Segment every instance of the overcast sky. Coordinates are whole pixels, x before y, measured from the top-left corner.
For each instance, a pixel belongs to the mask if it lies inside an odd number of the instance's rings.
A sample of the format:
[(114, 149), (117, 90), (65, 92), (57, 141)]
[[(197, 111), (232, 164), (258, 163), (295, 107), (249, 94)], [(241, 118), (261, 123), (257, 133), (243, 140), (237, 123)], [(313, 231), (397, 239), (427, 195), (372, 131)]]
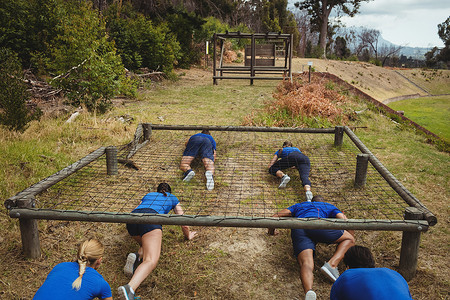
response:
[(450, 15), (450, 0), (376, 0), (369, 2), (362, 2), (359, 14), (352, 18), (342, 16), (341, 20), (347, 27), (354, 26), (363, 26), (372, 29), (380, 30), (383, 38), (397, 45), (416, 47), (432, 47), (436, 46), (440, 47), (444, 46), (437, 33), (438, 30), (437, 25), (443, 23)]

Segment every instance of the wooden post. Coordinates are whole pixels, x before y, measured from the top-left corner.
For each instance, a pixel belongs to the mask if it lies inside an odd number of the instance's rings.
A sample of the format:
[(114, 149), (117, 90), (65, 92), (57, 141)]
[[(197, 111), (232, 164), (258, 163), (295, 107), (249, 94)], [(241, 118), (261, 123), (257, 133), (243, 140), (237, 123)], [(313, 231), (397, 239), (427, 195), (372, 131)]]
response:
[(335, 129), (335, 135), (334, 146), (337, 147), (338, 147), (342, 146), (343, 142), (343, 138), (344, 128), (343, 126), (336, 126)]
[(251, 38), (251, 56), (250, 73), (250, 77), (251, 77), (250, 81), (250, 85), (253, 85), (253, 77), (255, 76), (255, 72), (254, 68), (256, 63), (256, 42), (255, 37), (252, 33)]
[(367, 170), (368, 166), (369, 156), (368, 154), (358, 154), (357, 157), (356, 171), (355, 176), (355, 180), (354, 187), (356, 188), (360, 188), (365, 186), (367, 177)]
[(107, 174), (108, 175), (117, 175), (118, 173), (118, 160), (117, 155), (118, 151), (116, 147), (114, 146), (108, 146), (105, 151), (106, 153)]
[[(39, 236), (37, 220), (35, 219), (31, 219), (19, 218), (19, 222), (21, 235), (22, 246), (25, 257), (30, 258), (39, 258), (41, 254)], [(31, 197), (24, 200), (18, 201), (18, 207), (23, 208), (30, 208), (34, 207), (34, 199), (35, 198)]]
[(216, 33), (214, 33), (213, 38), (213, 57), (213, 85), (217, 85), (217, 79), (215, 79), (216, 73), (216, 45), (217, 41), (216, 37)]
[(143, 126), (143, 132), (144, 140), (150, 140), (151, 135), (152, 133), (152, 129), (151, 124), (147, 123), (144, 123)]
[[(420, 231), (416, 232), (404, 231), (402, 237), (402, 241), (400, 258), (399, 267), (399, 272), (405, 279), (407, 281), (411, 280), (415, 276), (417, 267), (418, 255), (420, 240)], [(405, 211), (405, 220), (423, 220), (423, 213), (418, 209), (414, 207), (408, 207)]]

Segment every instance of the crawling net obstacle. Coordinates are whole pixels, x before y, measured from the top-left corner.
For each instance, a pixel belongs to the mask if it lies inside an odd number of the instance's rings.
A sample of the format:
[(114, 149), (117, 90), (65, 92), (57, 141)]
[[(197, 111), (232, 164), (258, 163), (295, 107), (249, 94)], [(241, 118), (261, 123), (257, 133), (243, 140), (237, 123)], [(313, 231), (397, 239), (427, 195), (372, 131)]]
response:
[[(11, 217), (20, 219), (23, 246), (26, 254), (32, 257), (40, 254), (36, 219), (44, 219), (124, 223), (149, 223), (179, 225), (238, 227), (258, 227), (375, 230), (404, 231), (400, 266), (415, 272), (420, 233), (437, 223), (436, 217), (397, 180), (361, 142), (348, 127), (340, 127), (325, 129), (212, 126), (187, 126), (139, 124), (133, 141), (126, 145), (100, 148), (71, 165), (5, 201)], [(276, 211), (306, 200), (297, 170), (293, 169), (285, 170), (292, 179), (284, 190), (277, 189), (280, 180), (268, 173), (268, 163), (285, 140), (289, 140), (311, 159), (310, 177), (313, 193), (322, 195), (326, 201), (336, 205), (346, 214), (349, 220), (312, 218), (304, 219), (271, 217)], [(203, 164), (195, 159), (192, 166), (197, 175), (189, 182), (183, 182), (179, 167), (186, 140), (203, 129), (209, 129), (217, 144), (217, 157), (215, 163), (215, 189), (207, 191)], [(147, 192), (154, 191), (160, 182), (168, 182), (181, 203), (185, 214), (130, 214)]]

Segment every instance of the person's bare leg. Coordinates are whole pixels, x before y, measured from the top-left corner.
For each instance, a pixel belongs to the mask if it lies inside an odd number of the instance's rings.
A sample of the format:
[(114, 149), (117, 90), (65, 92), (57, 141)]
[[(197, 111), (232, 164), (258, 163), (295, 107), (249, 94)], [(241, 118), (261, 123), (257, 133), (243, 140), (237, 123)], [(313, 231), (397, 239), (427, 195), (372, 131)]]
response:
[(305, 294), (306, 293), (313, 288), (313, 281), (314, 277), (313, 273), (314, 265), (313, 254), (313, 250), (311, 249), (308, 249), (301, 251), (297, 258), (298, 262), (300, 266), (300, 276), (302, 283)]
[(337, 245), (336, 250), (334, 254), (327, 263), (333, 268), (336, 268), (340, 262), (343, 258), (348, 249), (354, 245), (355, 245), (355, 241), (353, 235), (349, 233), (349, 232), (345, 230), (343, 235), (335, 242), (339, 245)]
[(208, 158), (203, 158), (202, 161), (205, 167), (205, 170), (208, 171), (210, 171), (214, 176), (215, 168), (214, 161)]
[(279, 169), (276, 173), (276, 176), (279, 178), (281, 178), (285, 175), (284, 172), (283, 172), (280, 170)]
[(155, 229), (143, 235), (141, 239), (142, 245), (142, 258), (143, 258), (142, 262), (136, 269), (129, 283), (128, 283), (135, 292), (139, 286), (148, 276), (155, 268), (159, 260), (161, 250), (162, 234), (162, 230), (158, 229)]
[(191, 169), (190, 165), (194, 159), (196, 157), (190, 156), (183, 156), (181, 160), (180, 167), (180, 169), (184, 172), (189, 171), (187, 170)]
[(309, 185), (305, 185), (304, 188), (305, 192), (308, 191), (312, 190), (311, 189), (311, 186)]

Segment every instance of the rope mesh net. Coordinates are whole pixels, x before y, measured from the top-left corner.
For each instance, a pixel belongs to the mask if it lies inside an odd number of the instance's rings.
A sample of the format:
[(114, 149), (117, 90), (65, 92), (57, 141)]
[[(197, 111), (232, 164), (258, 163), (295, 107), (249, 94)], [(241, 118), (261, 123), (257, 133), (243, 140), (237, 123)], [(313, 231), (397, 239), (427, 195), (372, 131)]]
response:
[[(276, 132), (210, 131), (217, 143), (217, 155), (215, 163), (215, 188), (211, 191), (206, 190), (205, 170), (201, 161), (196, 158), (191, 166), (197, 175), (189, 182), (183, 182), (179, 166), (186, 141), (192, 135), (199, 132), (191, 130), (152, 130), (152, 135), (148, 143), (140, 149), (130, 158), (140, 170), (122, 164), (118, 164), (118, 175), (107, 176), (105, 155), (36, 196), (36, 208), (42, 210), (71, 210), (86, 212), (130, 213), (139, 203), (141, 199), (146, 193), (155, 191), (159, 182), (166, 182), (171, 185), (173, 194), (178, 197), (186, 215), (199, 216), (220, 216), (226, 218), (255, 217), (270, 218), (276, 211), (306, 200), (297, 169), (289, 169), (284, 172), (292, 178), (285, 189), (278, 189), (279, 179), (268, 173), (268, 164), (275, 153), (286, 139), (290, 141), (310, 158), (311, 164), (310, 178), (314, 195), (322, 195), (326, 201), (335, 205), (351, 219), (371, 219), (390, 222), (403, 220), (403, 213), (407, 204), (369, 163), (367, 178), (367, 185), (363, 188), (354, 188), (356, 164), (356, 155), (360, 152), (348, 137), (344, 135), (343, 147), (337, 148), (333, 146), (334, 134), (319, 134)], [(126, 158), (128, 153), (126, 147), (120, 147), (118, 158)]]

